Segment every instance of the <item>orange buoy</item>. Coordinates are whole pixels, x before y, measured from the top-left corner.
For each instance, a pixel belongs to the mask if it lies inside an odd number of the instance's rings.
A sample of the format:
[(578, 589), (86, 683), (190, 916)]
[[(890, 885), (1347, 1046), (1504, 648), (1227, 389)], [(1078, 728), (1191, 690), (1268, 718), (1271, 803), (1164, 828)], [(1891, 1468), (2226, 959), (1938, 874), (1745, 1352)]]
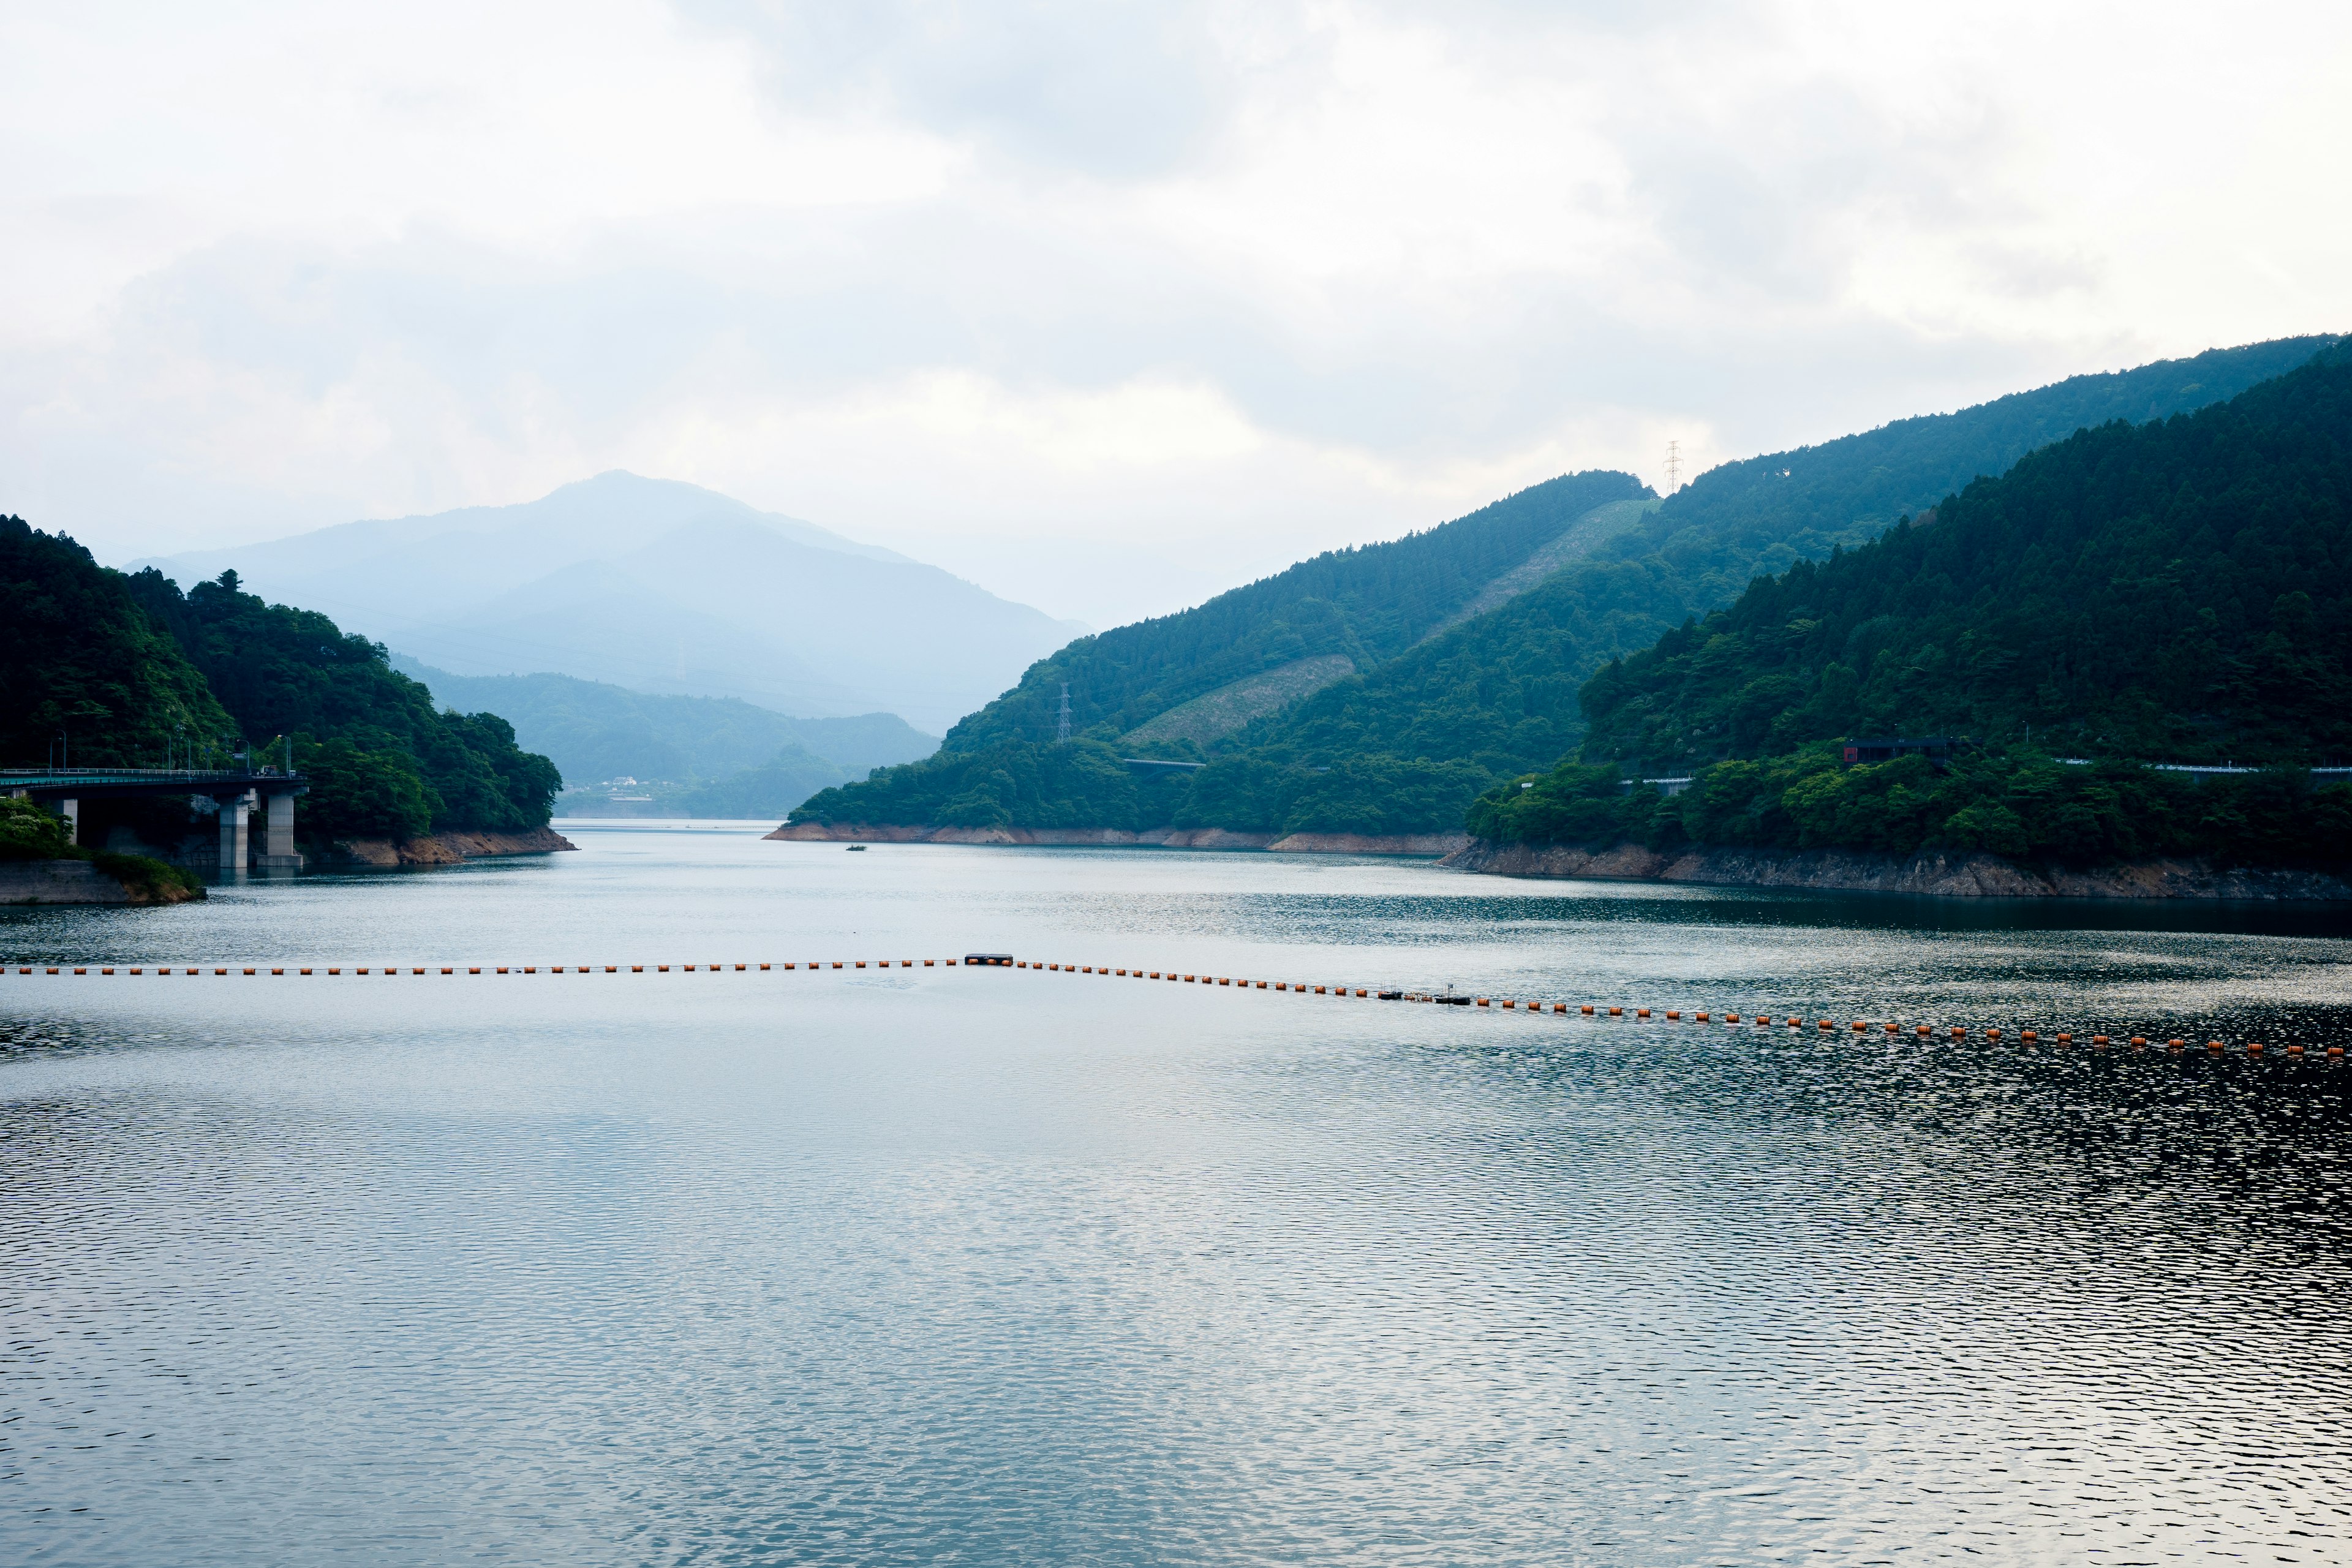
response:
[(2221, 1051), (2226, 1048), (2221, 1041), (2216, 1039), (2208, 1041), (2208, 1049), (2213, 1051)]
[(1622, 1016), (1622, 1007), (1612, 1006), (1608, 1010), (1608, 1016), (1614, 1017)]
[(1851, 1026), (1854, 1032), (1865, 1032), (1868, 1026), (1866, 1021), (1853, 1021)]
[(1916, 1026), (1915, 1034), (1919, 1037), (1928, 1037), (1931, 1033), (1931, 1027), (1923, 1024)]
[(1647, 1008), (1639, 1008), (1636, 1012), (1636, 1016), (1645, 1018), (1651, 1016), (1651, 1010)]
[(2022, 1041), (2031, 1043), (2038, 1040), (2037, 1032), (2031, 1030), (2022, 1031), (2021, 1037)]
[(2249, 1053), (2258, 1054), (2265, 1048), (2262, 1042), (2248, 1042), (2246, 1048)]

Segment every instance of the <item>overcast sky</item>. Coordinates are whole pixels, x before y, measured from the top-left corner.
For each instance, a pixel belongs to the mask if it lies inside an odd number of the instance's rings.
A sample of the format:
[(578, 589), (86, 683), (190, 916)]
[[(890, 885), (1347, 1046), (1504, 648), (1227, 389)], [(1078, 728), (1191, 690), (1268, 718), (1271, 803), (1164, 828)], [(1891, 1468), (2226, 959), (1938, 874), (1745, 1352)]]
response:
[(2215, 344), (2352, 326), (2352, 8), (2339, 5), (1442, 4), (815, 4), (760, 0), (107, 5), (0, 6), (0, 509), (81, 537), (104, 559), (269, 537), (350, 519), (521, 500), (610, 467), (687, 479), (944, 564), (1004, 595), (1101, 626), (1175, 606), (1333, 544), (1395, 536), (1571, 468), (1624, 467), (1658, 484), (1667, 440), (1700, 465)]

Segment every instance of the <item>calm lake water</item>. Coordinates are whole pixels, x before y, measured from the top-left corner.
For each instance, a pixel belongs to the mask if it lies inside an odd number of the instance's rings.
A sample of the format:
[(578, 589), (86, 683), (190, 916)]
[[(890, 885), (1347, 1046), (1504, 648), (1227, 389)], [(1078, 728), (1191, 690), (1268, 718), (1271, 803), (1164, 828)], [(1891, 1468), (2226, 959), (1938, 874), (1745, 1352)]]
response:
[[(667, 974), (0, 978), (0, 1561), (15, 1563), (2342, 1563), (2352, 1560), (2352, 1223), (2345, 1199), (2347, 1070), (2323, 1058), (2055, 1047), (1441, 1008), (1017, 970), (673, 971)], [(583, 853), (416, 874), (327, 877), (223, 889), (198, 908), (0, 914), (0, 950), (17, 962), (546, 964), (918, 959), (995, 948), (1042, 960), (1646, 1005), (2306, 1044), (2352, 1041), (2352, 925), (2341, 911), (1980, 906), (1469, 878), (1408, 862), (1257, 856), (796, 845), (642, 825), (570, 828)]]

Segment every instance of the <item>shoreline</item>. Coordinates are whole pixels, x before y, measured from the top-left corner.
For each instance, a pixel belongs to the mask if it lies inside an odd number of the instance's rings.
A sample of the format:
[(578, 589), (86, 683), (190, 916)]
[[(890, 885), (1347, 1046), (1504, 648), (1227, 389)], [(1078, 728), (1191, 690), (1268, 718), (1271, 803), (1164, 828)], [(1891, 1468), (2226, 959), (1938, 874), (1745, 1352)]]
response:
[(1473, 843), (1466, 834), (1381, 835), (1250, 832), (1214, 828), (1187, 829), (1166, 827), (1135, 831), (1113, 828), (953, 827), (885, 824), (786, 824), (761, 837), (766, 840), (813, 842), (920, 843), (1015, 847), (1139, 847), (1223, 851), (1376, 855), (1437, 858), (1465, 851)]
[(530, 830), (486, 832), (455, 831), (407, 839), (358, 839), (338, 842), (331, 856), (320, 857), (321, 866), (360, 866), (374, 868), (426, 868), (458, 864), (469, 859), (577, 850), (577, 846), (548, 826)]
[(2092, 868), (2013, 861), (1981, 852), (1921, 851), (1910, 856), (1842, 850), (1774, 850), (1704, 846), (1661, 852), (1631, 843), (1600, 850), (1570, 846), (1503, 845), (1477, 839), (1440, 861), (1449, 868), (1496, 876), (1640, 881), (1689, 885), (1888, 892), (1958, 898), (2160, 900), (2352, 900), (2352, 881), (2345, 873), (2308, 868), (2228, 868), (2193, 860), (2157, 859)]

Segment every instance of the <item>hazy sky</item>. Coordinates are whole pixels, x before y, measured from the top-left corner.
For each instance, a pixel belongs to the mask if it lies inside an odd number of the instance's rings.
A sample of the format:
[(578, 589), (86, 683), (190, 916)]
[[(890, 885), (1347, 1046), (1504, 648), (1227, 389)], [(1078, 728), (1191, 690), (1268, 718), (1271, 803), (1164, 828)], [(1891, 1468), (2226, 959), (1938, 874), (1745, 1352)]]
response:
[(1393, 536), (1573, 467), (1622, 466), (1658, 483), (1668, 438), (1700, 463), (1822, 437), (2074, 374), (2269, 336), (2352, 327), (2352, 8), (2339, 5), (1346, 4), (797, 4), (791, 0), (143, 5), (0, 6), (0, 508), (79, 535), (104, 558), (270, 536), (353, 518), (520, 500), (609, 467), (690, 480), (945, 564), (1003, 594), (1101, 625), (1173, 606), (1331, 544)]

